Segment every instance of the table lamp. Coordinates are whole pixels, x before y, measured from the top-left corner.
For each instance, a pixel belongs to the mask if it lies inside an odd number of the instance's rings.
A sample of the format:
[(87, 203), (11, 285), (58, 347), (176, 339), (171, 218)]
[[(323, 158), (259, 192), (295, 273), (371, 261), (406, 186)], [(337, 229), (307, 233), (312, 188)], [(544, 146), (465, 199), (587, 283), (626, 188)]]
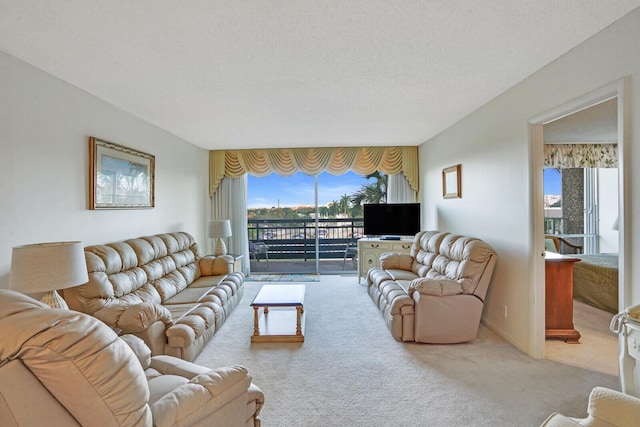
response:
[(214, 254), (215, 256), (224, 255), (228, 252), (223, 238), (232, 236), (230, 221), (229, 219), (217, 219), (215, 220), (210, 220), (208, 223), (208, 237), (215, 239)]
[(46, 292), (41, 301), (53, 308), (61, 308), (68, 309), (66, 302), (56, 291), (88, 282), (88, 277), (83, 245), (78, 241), (58, 242), (36, 244), (13, 247), (12, 254), (9, 288), (27, 294), (41, 292)]

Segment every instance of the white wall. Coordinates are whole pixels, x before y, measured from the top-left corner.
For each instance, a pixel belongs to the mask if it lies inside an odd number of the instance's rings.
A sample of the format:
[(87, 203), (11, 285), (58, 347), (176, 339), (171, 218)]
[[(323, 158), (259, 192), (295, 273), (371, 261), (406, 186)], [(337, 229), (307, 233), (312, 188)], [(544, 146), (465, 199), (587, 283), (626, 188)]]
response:
[[(420, 199), (424, 207), (426, 228), (444, 230), (483, 238), (498, 251), (498, 261), (485, 306), (484, 322), (519, 348), (531, 354), (535, 305), (545, 303), (534, 299), (534, 265), (533, 215), (543, 215), (532, 211), (533, 187), (542, 185), (542, 171), (533, 170), (533, 149), (530, 143), (528, 122), (535, 117), (604, 86), (628, 76), (629, 90), (626, 114), (630, 138), (625, 141), (627, 164), (640, 164), (640, 150), (634, 148), (640, 143), (640, 135), (631, 131), (640, 121), (640, 110), (635, 106), (640, 105), (640, 51), (636, 48), (640, 36), (640, 10), (635, 10), (618, 22), (534, 74), (420, 147), (421, 188)], [(633, 218), (640, 217), (640, 187), (633, 185), (640, 182), (639, 169), (625, 166), (625, 178), (627, 259), (626, 270), (631, 282), (637, 284), (628, 302), (640, 303), (640, 273), (632, 267), (640, 263), (640, 231), (633, 227)], [(441, 169), (458, 163), (462, 164), (462, 199), (442, 199)], [(504, 305), (508, 306), (508, 318), (504, 317)]]
[[(163, 232), (188, 231), (202, 244), (204, 239), (206, 179), (207, 155), (203, 150), (104, 102), (13, 57), (0, 52), (0, 220), (0, 288), (7, 288), (12, 246), (49, 241), (80, 240), (86, 245), (104, 243)], [(156, 208), (142, 210), (88, 210), (88, 186), (89, 178), (88, 139), (90, 135), (155, 155), (156, 165)]]
[(598, 183), (599, 189), (598, 194), (599, 198), (598, 203), (599, 233), (599, 251), (602, 253), (617, 253), (619, 246), (618, 238), (619, 231), (612, 229), (618, 215), (618, 168), (602, 168), (598, 170)]

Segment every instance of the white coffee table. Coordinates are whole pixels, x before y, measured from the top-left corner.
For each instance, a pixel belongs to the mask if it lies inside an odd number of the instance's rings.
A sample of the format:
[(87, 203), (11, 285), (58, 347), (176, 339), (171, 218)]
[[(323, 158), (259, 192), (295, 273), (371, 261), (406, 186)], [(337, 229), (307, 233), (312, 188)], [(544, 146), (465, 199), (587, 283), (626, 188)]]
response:
[(251, 338), (251, 342), (304, 342), (305, 316), (303, 307), (305, 290), (305, 285), (263, 285), (251, 304), (254, 310), (254, 332)]

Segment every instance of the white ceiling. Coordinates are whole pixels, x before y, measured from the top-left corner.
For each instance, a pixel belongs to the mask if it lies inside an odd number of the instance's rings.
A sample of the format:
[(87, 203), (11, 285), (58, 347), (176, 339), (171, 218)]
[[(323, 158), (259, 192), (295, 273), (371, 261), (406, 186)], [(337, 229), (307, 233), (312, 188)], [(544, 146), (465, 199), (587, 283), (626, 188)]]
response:
[(618, 134), (617, 130), (618, 124), (617, 106), (618, 98), (613, 98), (568, 115), (544, 125), (544, 142), (549, 144), (568, 143), (617, 143), (618, 139)]
[(182, 0), (167, 1), (137, 0), (0, 0), (0, 49), (196, 145), (209, 149), (370, 145), (417, 145), (432, 137), (640, 5), (640, 0), (489, 0), (479, 1), (457, 0)]

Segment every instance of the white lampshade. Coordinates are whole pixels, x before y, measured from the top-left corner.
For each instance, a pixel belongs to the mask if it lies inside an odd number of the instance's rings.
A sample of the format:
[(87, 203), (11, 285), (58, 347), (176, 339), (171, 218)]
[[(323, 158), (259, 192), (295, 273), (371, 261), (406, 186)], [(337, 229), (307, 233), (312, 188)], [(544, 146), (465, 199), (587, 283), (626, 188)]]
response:
[(42, 292), (48, 292), (41, 300), (54, 308), (68, 308), (65, 301), (54, 291), (86, 283), (88, 278), (83, 246), (78, 240), (71, 242), (58, 242), (27, 245), (14, 247), (12, 251), (12, 255), (9, 288), (27, 294)]
[(215, 220), (210, 220), (208, 223), (208, 237), (213, 238), (223, 238), (232, 236), (230, 221), (229, 219), (217, 219)]
[(229, 219), (218, 219), (214, 220), (210, 220), (208, 223), (208, 237), (215, 239), (216, 243), (214, 249), (214, 255), (218, 256), (221, 255), (225, 255), (227, 252), (226, 245), (222, 239), (228, 237), (232, 236), (230, 221)]

